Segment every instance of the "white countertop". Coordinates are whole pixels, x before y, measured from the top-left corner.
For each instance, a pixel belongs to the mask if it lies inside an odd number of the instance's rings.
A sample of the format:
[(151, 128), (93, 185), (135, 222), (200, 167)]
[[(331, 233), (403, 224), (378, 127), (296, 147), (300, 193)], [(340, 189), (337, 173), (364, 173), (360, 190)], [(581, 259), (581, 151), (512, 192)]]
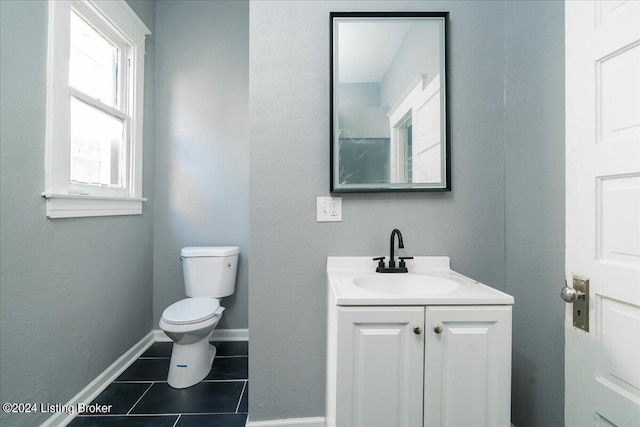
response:
[[(409, 273), (375, 273), (377, 262), (371, 259), (375, 257), (340, 257), (328, 256), (327, 261), (327, 278), (329, 287), (336, 305), (346, 306), (413, 305), (510, 305), (514, 303), (514, 297), (458, 273), (450, 269), (450, 258), (445, 256), (418, 256), (406, 261)], [(411, 294), (394, 292), (394, 280), (405, 280), (409, 278), (417, 281), (424, 280), (424, 292), (420, 291)], [(376, 281), (389, 281), (388, 291), (376, 291), (357, 286), (354, 282), (367, 280)], [(452, 283), (453, 290), (437, 290), (436, 281)], [(434, 292), (430, 292), (429, 285), (430, 279), (434, 285)], [(413, 275), (414, 277), (399, 277)]]

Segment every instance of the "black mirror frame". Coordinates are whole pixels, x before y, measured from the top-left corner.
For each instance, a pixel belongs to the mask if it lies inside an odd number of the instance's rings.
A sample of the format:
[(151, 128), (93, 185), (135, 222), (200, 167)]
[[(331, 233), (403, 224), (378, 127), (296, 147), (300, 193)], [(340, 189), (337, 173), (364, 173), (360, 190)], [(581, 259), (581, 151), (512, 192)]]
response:
[[(451, 192), (451, 155), (450, 108), (449, 57), (449, 12), (330, 12), (330, 120), (330, 193), (369, 193), (392, 192)], [(445, 186), (439, 188), (411, 187), (365, 188), (334, 188), (334, 124), (334, 18), (400, 18), (423, 17), (435, 17), (444, 18), (444, 41), (445, 92), (445, 134), (446, 138), (445, 145)]]

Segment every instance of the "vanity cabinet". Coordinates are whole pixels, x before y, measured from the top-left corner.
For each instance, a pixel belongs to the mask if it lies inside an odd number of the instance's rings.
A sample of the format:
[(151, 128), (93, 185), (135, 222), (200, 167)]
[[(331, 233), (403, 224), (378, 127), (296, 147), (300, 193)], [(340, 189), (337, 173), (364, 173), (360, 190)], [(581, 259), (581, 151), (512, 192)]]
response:
[(511, 342), (511, 305), (461, 306), (334, 306), (329, 308), (329, 337), (327, 425), (355, 427), (394, 426), (493, 426), (508, 427), (510, 422)]

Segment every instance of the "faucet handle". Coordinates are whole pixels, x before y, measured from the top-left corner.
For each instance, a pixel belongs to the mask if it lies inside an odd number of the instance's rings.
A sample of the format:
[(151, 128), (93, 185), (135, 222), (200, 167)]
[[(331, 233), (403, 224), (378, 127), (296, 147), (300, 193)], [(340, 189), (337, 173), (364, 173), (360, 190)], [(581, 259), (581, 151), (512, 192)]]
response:
[(378, 268), (384, 268), (384, 261), (385, 257), (383, 256), (379, 257), (373, 258), (374, 261), (378, 261)]
[(413, 259), (415, 257), (411, 256), (407, 256), (405, 257), (398, 257), (400, 261), (399, 266), (399, 268), (403, 268), (407, 266), (406, 265), (405, 260), (409, 259)]

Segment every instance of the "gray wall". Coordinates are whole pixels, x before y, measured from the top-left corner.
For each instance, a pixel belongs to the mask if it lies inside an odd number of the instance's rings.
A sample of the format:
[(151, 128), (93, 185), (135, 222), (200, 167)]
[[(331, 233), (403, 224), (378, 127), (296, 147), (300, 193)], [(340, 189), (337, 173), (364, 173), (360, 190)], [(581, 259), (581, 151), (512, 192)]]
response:
[(442, 21), (423, 23), (413, 24), (407, 32), (398, 51), (394, 57), (392, 65), (387, 71), (381, 85), (381, 104), (387, 108), (391, 108), (407, 90), (410, 84), (414, 83), (419, 74), (427, 74), (427, 85), (441, 72), (443, 65), (440, 60), (442, 40), (440, 34), (443, 28)]
[(564, 2), (508, 2), (506, 10), (506, 95), (505, 130), (506, 152), (506, 263), (507, 291), (515, 297), (513, 316), (513, 420), (516, 427), (539, 426), (562, 426), (564, 422), (564, 318), (565, 304), (559, 297), (559, 290), (563, 286), (565, 237), (564, 220)]
[[(236, 296), (223, 302), (229, 309), (220, 328), (246, 328), (246, 299), (249, 292), (251, 420), (324, 415), (325, 335), (326, 331), (325, 260), (327, 255), (386, 255), (389, 231), (396, 226), (403, 231), (407, 254), (449, 255), (456, 270), (514, 295), (513, 413), (516, 426), (563, 425), (563, 305), (557, 297), (564, 266), (563, 2), (329, 1), (179, 2), (129, 2), (153, 32), (157, 12), (158, 31), (147, 40), (144, 195), (149, 198), (142, 216), (49, 220), (44, 215), (43, 187), (47, 3), (0, 1), (1, 106), (0, 233), (0, 401), (65, 402), (158, 323), (163, 308), (184, 295), (178, 249), (193, 244), (239, 244), (242, 252)], [(343, 223), (315, 223), (315, 196), (328, 195), (329, 87), (329, 11), (408, 10), (451, 11), (450, 63), (453, 172), (453, 192), (446, 194), (343, 195)], [(33, 425), (45, 418), (2, 416), (1, 425)], [(158, 46), (157, 99), (153, 89), (156, 39)], [(247, 66), (248, 44), (252, 62)]]
[[(406, 254), (451, 255), (453, 268), (504, 291), (505, 287), (504, 221), (504, 153), (503, 138), (504, 106), (504, 2), (348, 1), (252, 1), (250, 7), (250, 101), (251, 105), (250, 196), (250, 285), (249, 312), (250, 334), (250, 420), (323, 416), (325, 384), (326, 283), (326, 255), (386, 255), (390, 233), (395, 226), (403, 232)], [(316, 197), (329, 193), (329, 11), (382, 10), (451, 11), (451, 42), (454, 47), (450, 62), (453, 164), (453, 193), (343, 195), (343, 223), (316, 223)]]
[(236, 245), (240, 247), (239, 267), (235, 294), (224, 299), (222, 303), (227, 309), (217, 329), (248, 328), (248, 301), (249, 127), (248, 96), (249, 38), (248, 1), (162, 1), (157, 3), (157, 135), (155, 190), (153, 326), (156, 327), (164, 309), (185, 295), (179, 252), (182, 247), (198, 245)]
[[(254, 420), (322, 416), (324, 411), (326, 307), (325, 260), (327, 255), (382, 255), (388, 252), (388, 236), (394, 226), (403, 230), (407, 254), (450, 255), (453, 269), (514, 295), (513, 418), (517, 427), (563, 425), (563, 307), (557, 296), (564, 264), (563, 163), (564, 129), (563, 2), (385, 1), (270, 2), (252, 1), (250, 8), (250, 100), (251, 104), (250, 263), (250, 418)], [(445, 194), (407, 194), (343, 195), (343, 223), (315, 223), (315, 197), (328, 193), (329, 91), (329, 11), (408, 10), (450, 11), (451, 54), (449, 63), (453, 191)]]
[[(45, 203), (40, 194), (44, 189), (44, 159), (47, 31), (47, 3), (43, 1), (0, 1), (0, 130), (1, 152), (0, 175), (0, 375), (0, 401), (65, 403), (147, 333), (151, 330), (152, 254), (154, 147), (154, 36), (147, 40), (144, 179), (143, 195), (152, 199), (145, 203), (142, 216), (47, 220), (45, 213)], [(0, 425), (33, 426), (47, 419), (46, 414), (30, 415), (9, 415), (1, 413)], [(151, 2), (130, 2), (150, 29), (154, 30), (154, 8)]]
[[(388, 108), (381, 108), (380, 83), (348, 83), (346, 84), (340, 84), (334, 94), (340, 106), (339, 110), (338, 125), (341, 132), (341, 137), (346, 138), (389, 138), (389, 129), (387, 116)], [(350, 170), (348, 166), (344, 166), (346, 170)]]

